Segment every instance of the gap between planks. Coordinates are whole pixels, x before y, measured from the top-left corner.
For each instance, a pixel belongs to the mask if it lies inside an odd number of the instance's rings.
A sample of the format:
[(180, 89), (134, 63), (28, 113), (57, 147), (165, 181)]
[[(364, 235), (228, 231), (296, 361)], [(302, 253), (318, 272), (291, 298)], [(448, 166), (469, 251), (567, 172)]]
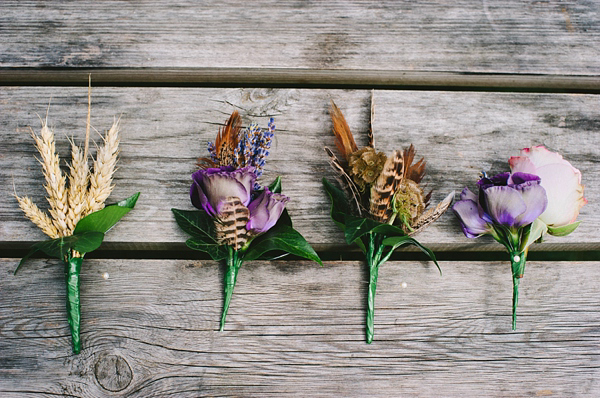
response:
[(577, 93), (600, 94), (600, 76), (528, 74), (476, 73), (454, 72), (367, 70), (275, 68), (0, 68), (0, 86), (44, 85), (51, 86), (87, 86), (89, 74), (92, 74), (93, 86), (174, 87), (233, 87), (312, 88), (414, 90), (530, 92), (557, 93)]

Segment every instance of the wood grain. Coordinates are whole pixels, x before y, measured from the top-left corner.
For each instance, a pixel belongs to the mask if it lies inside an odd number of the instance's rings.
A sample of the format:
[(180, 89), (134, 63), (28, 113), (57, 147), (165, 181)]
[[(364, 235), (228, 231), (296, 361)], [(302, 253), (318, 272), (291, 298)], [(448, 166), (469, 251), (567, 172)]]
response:
[(400, 2), (392, 0), (375, 2), (335, 0), (326, 2), (284, 1), (205, 1), (201, 3), (189, 0), (176, 2), (151, 0), (137, 2), (104, 0), (77, 4), (62, 0), (44, 2), (7, 0), (0, 5), (3, 26), (0, 32), (0, 67), (177, 67), (354, 69), (591, 75), (600, 75), (600, 27), (597, 16), (600, 11), (600, 4), (593, 1), (579, 2), (465, 1)]
[[(224, 332), (217, 332), (222, 302), (223, 269), (213, 261), (151, 260), (85, 260), (82, 275), (82, 353), (72, 356), (64, 303), (64, 280), (60, 264), (55, 260), (31, 260), (16, 277), (8, 274), (16, 267), (14, 259), (1, 260), (2, 296), (0, 303), (0, 393), (3, 397), (64, 395), (80, 397), (124, 396), (307, 396), (382, 396), (596, 396), (600, 392), (598, 362), (600, 279), (598, 262), (530, 262), (522, 282), (517, 332), (510, 332), (511, 277), (508, 263), (442, 262), (443, 276), (428, 262), (388, 262), (381, 268), (376, 303), (374, 344), (368, 345), (363, 341), (367, 275), (361, 262), (331, 262), (322, 267), (310, 262), (252, 262), (242, 267)], [(130, 369), (130, 382), (105, 383), (114, 368)], [(127, 370), (119, 374), (121, 380), (128, 378)]]
[[(115, 116), (122, 120), (122, 149), (113, 200), (120, 200), (139, 190), (142, 194), (135, 209), (107, 235), (108, 242), (183, 243), (186, 237), (179, 231), (170, 212), (170, 208), (190, 209), (188, 190), (196, 158), (205, 155), (207, 141), (214, 140), (219, 124), (224, 123), (233, 109), (239, 109), (246, 123), (253, 120), (265, 126), (270, 115), (276, 117), (277, 131), (263, 180), (269, 182), (277, 175), (282, 175), (284, 192), (292, 198), (288, 206), (297, 228), (312, 243), (318, 245), (343, 245), (343, 237), (328, 217), (329, 205), (321, 184), (322, 177), (335, 178), (322, 146), (335, 147), (327, 107), (332, 98), (343, 111), (360, 145), (365, 145), (368, 125), (370, 92), (345, 90), (153, 88), (96, 88), (93, 93), (92, 125), (99, 130), (108, 128)], [(523, 147), (542, 144), (561, 153), (582, 171), (589, 203), (581, 211), (582, 224), (574, 234), (564, 238), (549, 238), (547, 247), (581, 244), (577, 250), (595, 250), (600, 244), (597, 231), (600, 226), (600, 189), (592, 182), (600, 180), (598, 163), (600, 104), (598, 97), (590, 95), (375, 91), (375, 129), (376, 148), (388, 152), (415, 143), (418, 155), (428, 160), (426, 183), (434, 191), (433, 200), (438, 201), (453, 190), (458, 193), (466, 186), (473, 188), (481, 170), (494, 173), (508, 170), (507, 159)], [(43, 205), (42, 177), (27, 127), (39, 128), (38, 115), (45, 115), (50, 99), (49, 122), (56, 130), (61, 154), (67, 154), (67, 135), (82, 139), (85, 130), (86, 90), (77, 88), (5, 87), (0, 90), (0, 119), (5, 131), (0, 146), (0, 184), (8, 188), (0, 192), (0, 241), (10, 245), (43, 239), (43, 235), (23, 217), (12, 195), (12, 184), (19, 195), (30, 195), (38, 204)], [(418, 236), (422, 242), (441, 250), (501, 249), (490, 239), (470, 240), (464, 237), (454, 216), (447, 214)]]

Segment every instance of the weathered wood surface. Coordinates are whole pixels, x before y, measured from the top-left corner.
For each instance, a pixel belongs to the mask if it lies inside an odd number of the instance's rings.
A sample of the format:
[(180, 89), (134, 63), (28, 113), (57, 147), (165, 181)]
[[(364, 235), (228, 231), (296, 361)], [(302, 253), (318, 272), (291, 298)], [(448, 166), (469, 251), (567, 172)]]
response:
[[(360, 145), (366, 144), (370, 91), (319, 90), (124, 88), (98, 88), (93, 91), (92, 125), (99, 130), (108, 129), (115, 115), (122, 121), (122, 149), (113, 200), (120, 200), (137, 191), (143, 192), (136, 209), (107, 235), (107, 242), (145, 242), (159, 245), (186, 241), (172, 218), (171, 208), (192, 209), (188, 195), (190, 175), (195, 169), (195, 158), (206, 155), (206, 142), (214, 139), (220, 123), (224, 123), (232, 109), (239, 109), (246, 122), (253, 120), (266, 125), (269, 116), (275, 116), (278, 130), (267, 164), (264, 181), (269, 182), (277, 175), (283, 176), (284, 190), (292, 199), (288, 206), (297, 228), (317, 247), (343, 245), (343, 237), (328, 216), (329, 203), (321, 184), (322, 177), (335, 178), (322, 146), (334, 147), (328, 108), (331, 98), (341, 107)], [(387, 152), (414, 143), (418, 153), (428, 160), (426, 182), (434, 191), (434, 202), (453, 190), (459, 193), (465, 185), (473, 188), (481, 170), (499, 172), (508, 170), (507, 159), (524, 147), (541, 144), (558, 151), (582, 171), (589, 203), (581, 211), (582, 226), (569, 237), (548, 239), (547, 250), (553, 245), (580, 245), (584, 250), (598, 249), (600, 242), (597, 231), (600, 227), (600, 189), (593, 181), (599, 181), (600, 97), (589, 95), (375, 91), (375, 127), (376, 147)], [(85, 130), (86, 90), (79, 88), (5, 87), (0, 90), (0, 122), (3, 127), (3, 138), (0, 142), (0, 184), (7, 188), (0, 192), (0, 242), (6, 244), (43, 239), (42, 233), (22, 215), (13, 196), (13, 184), (18, 195), (30, 195), (40, 205), (44, 204), (41, 174), (28, 126), (39, 129), (38, 114), (44, 116), (51, 98), (48, 121), (55, 129), (61, 154), (69, 155), (66, 135), (82, 139)], [(466, 250), (501, 247), (490, 239), (470, 240), (464, 237), (454, 216), (449, 213), (420, 235), (419, 239), (437, 249)]]
[(176, 5), (169, 1), (101, 1), (72, 3), (67, 1), (45, 2), (6, 0), (0, 4), (0, 67), (219, 67), (404, 70), (582, 75), (600, 75), (600, 26), (597, 16), (600, 11), (600, 3), (593, 1), (578, 2), (536, 1), (454, 1), (450, 2), (346, 1), (311, 2), (301, 1), (210, 2), (178, 1)]
[(1, 260), (2, 296), (0, 303), (0, 393), (3, 397), (53, 395), (85, 397), (120, 396), (382, 396), (596, 396), (600, 395), (599, 338), (600, 264), (596, 262), (530, 262), (522, 282), (517, 332), (510, 331), (511, 281), (508, 263), (442, 262), (443, 278), (430, 262), (389, 262), (380, 270), (375, 319), (375, 340), (371, 346), (364, 343), (364, 324), (367, 277), (363, 262), (331, 262), (322, 267), (310, 262), (252, 262), (242, 267), (224, 332), (217, 332), (222, 302), (223, 269), (212, 261), (170, 260), (87, 260), (82, 273), (83, 353), (71, 356), (69, 330), (66, 321), (63, 272), (57, 260), (33, 260), (16, 276), (9, 275), (16, 265), (16, 259)]

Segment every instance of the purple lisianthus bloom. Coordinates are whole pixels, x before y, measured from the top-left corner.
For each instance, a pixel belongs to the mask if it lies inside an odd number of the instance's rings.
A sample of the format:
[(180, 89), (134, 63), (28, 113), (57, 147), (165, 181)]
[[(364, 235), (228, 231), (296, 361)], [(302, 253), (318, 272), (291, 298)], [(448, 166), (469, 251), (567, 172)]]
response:
[(459, 219), (464, 233), (468, 238), (474, 238), (486, 233), (492, 233), (494, 225), (499, 225), (514, 229), (529, 225), (543, 213), (547, 205), (547, 199), (545, 190), (540, 184), (540, 178), (536, 175), (524, 173), (504, 173), (491, 177), (484, 177), (478, 181), (479, 191), (478, 197), (467, 188), (461, 193), (460, 200), (453, 206), (453, 210)]
[(266, 186), (264, 191), (248, 205), (248, 207), (250, 214), (246, 229), (253, 234), (259, 234), (265, 232), (274, 226), (281, 215), (289, 198), (282, 194), (271, 192)]
[(248, 206), (250, 201), (252, 188), (256, 179), (254, 172), (254, 168), (250, 166), (239, 169), (235, 169), (231, 166), (223, 166), (218, 168), (210, 168), (198, 171), (192, 174), (193, 182), (190, 189), (191, 202), (194, 206), (207, 212), (210, 216), (214, 217), (220, 213), (221, 206), (226, 198), (231, 196), (238, 197), (244, 206)]

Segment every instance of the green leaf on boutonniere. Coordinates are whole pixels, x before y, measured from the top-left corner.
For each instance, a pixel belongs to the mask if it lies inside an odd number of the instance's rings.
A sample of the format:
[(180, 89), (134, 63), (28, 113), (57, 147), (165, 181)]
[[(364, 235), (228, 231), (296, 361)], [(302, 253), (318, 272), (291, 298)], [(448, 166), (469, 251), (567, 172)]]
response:
[(172, 209), (177, 223), (181, 228), (185, 232), (191, 236), (185, 243), (190, 249), (202, 251), (210, 255), (213, 260), (218, 261), (226, 259), (228, 255), (228, 251), (226, 246), (220, 245), (214, 237), (216, 236), (214, 221), (206, 212), (200, 210), (194, 211), (188, 211)]
[(104, 237), (104, 233), (96, 231), (85, 231), (74, 235), (68, 236), (40, 242), (37, 243), (32, 246), (30, 252), (22, 258), (14, 272), (16, 274), (25, 261), (38, 251), (41, 251), (51, 257), (55, 257), (62, 260), (65, 259), (70, 250), (74, 250), (83, 254), (89, 252), (96, 250), (101, 244)]
[(88, 231), (95, 231), (105, 233), (111, 228), (125, 215), (134, 207), (140, 194), (139, 192), (122, 201), (112, 205), (106, 206), (105, 208), (90, 214), (80, 220), (77, 224), (74, 231), (74, 235)]
[(577, 221), (577, 222), (563, 226), (559, 227), (557, 227), (547, 226), (548, 230), (547, 230), (550, 235), (557, 236), (565, 236), (573, 232), (578, 227), (581, 222), (582, 221)]
[(210, 255), (213, 260), (218, 261), (226, 259), (228, 255), (227, 247), (223, 245), (219, 245), (215, 243), (208, 243), (199, 239), (191, 238), (186, 241), (186, 245), (190, 248), (194, 250), (202, 251)]
[(274, 193), (281, 193), (282, 189), (281, 182), (281, 177), (279, 176), (277, 176), (275, 180), (268, 186), (269, 190)]
[(193, 211), (189, 211), (174, 209), (172, 209), (177, 223), (183, 231), (191, 235), (194, 240), (203, 241), (203, 242), (217, 244), (215, 237), (216, 235), (214, 221), (206, 212), (199, 210)]
[(434, 262), (438, 269), (441, 275), (442, 272), (440, 267), (432, 250), (423, 245), (415, 239), (409, 236), (399, 236), (389, 237), (383, 240), (382, 244), (386, 246), (391, 246), (391, 251), (395, 250), (395, 249), (404, 245), (409, 244), (413, 245), (419, 248), (423, 252)]
[(290, 218), (285, 209), (276, 225), (263, 234), (255, 238), (250, 244), (243, 256), (243, 261), (250, 261), (264, 257), (267, 253), (275, 251), (285, 252), (314, 261), (322, 265), (322, 263), (316, 252), (299, 232), (292, 228)]
[(331, 184), (327, 179), (323, 178), (323, 184), (325, 189), (329, 196), (332, 203), (330, 213), (331, 217), (338, 226), (344, 230), (345, 228), (345, 215), (351, 213), (346, 197), (343, 191)]

